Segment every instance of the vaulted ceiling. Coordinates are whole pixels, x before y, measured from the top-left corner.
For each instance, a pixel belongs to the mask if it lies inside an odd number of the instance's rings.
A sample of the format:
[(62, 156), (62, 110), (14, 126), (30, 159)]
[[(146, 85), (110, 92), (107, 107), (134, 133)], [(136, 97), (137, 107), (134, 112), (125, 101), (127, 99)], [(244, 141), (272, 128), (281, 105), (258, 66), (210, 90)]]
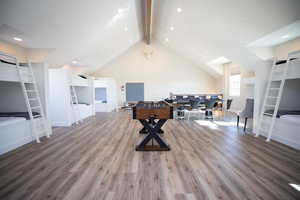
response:
[[(71, 64), (72, 60), (77, 60), (79, 65), (85, 66), (87, 70), (95, 70), (123, 53), (136, 43), (143, 40), (143, 28), (142, 5), (141, 0), (91, 0), (87, 1), (81, 0), (28, 0), (24, 1), (16, 0), (2, 0), (0, 4), (0, 39), (17, 43), (29, 49), (38, 51), (47, 49), (49, 54), (47, 60), (52, 66), (61, 66), (65, 64)], [(249, 49), (248, 45), (269, 34), (300, 19), (300, 0), (218, 0), (214, 1), (204, 0), (156, 0), (154, 3), (152, 37), (180, 55), (189, 59), (205, 70), (210, 71), (209, 64), (223, 57), (249, 68), (255, 68), (260, 59)], [(13, 37), (21, 37), (24, 41), (18, 42), (13, 40)]]

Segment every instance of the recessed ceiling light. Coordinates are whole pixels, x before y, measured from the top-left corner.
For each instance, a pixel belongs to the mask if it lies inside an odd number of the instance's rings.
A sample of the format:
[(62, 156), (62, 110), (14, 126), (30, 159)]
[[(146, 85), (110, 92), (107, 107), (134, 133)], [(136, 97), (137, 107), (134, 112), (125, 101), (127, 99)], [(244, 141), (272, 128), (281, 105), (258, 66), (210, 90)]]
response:
[(120, 15), (123, 11), (123, 9), (119, 8), (118, 11), (118, 12)]
[(288, 35), (284, 35), (280, 38), (286, 39), (284, 38), (289, 38), (291, 36), (287, 34)]
[(174, 31), (174, 27), (172, 25), (170, 28), (171, 31)]
[(23, 39), (18, 37), (14, 37), (13, 39), (20, 42), (24, 40)]
[(126, 33), (128, 31), (128, 27), (126, 27), (124, 29)]
[(79, 62), (77, 60), (73, 60), (72, 62), (73, 64), (77, 64)]
[(177, 12), (179, 13), (182, 12), (182, 8), (178, 7), (180, 8), (177, 8)]
[(166, 40), (164, 41), (169, 42), (169, 39), (167, 38), (164, 39)]

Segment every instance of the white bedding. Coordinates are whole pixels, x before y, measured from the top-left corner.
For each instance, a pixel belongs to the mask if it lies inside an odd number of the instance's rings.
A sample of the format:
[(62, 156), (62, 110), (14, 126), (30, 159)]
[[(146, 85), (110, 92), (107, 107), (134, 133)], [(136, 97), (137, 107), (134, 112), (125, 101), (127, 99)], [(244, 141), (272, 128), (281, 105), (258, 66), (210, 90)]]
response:
[(6, 126), (12, 124), (18, 123), (19, 122), (26, 121), (26, 118), (20, 117), (0, 117), (0, 127)]
[(298, 123), (300, 126), (300, 115), (283, 115), (279, 118), (282, 119), (287, 120), (291, 122)]

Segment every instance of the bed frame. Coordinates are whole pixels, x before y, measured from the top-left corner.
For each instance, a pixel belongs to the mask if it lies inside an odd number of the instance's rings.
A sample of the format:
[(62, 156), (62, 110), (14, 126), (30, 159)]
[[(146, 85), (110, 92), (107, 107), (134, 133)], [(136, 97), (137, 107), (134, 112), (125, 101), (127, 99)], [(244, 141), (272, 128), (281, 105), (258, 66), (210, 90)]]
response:
[[(300, 79), (300, 60), (298, 57), (298, 59), (291, 61), (290, 60), (289, 67), (287, 73), (286, 79)], [(285, 66), (286, 68), (287, 63), (282, 63), (284, 64), (280, 64), (275, 66), (274, 65), (275, 69), (273, 76), (273, 81), (280, 81), (282, 76), (283, 75), (279, 76), (284, 72)]]
[(0, 137), (0, 155), (10, 151), (30, 142), (34, 140), (34, 137), (32, 137), (32, 133), (30, 125), (30, 120), (21, 120), (23, 121), (18, 121), (4, 125), (0, 125), (1, 132)]
[[(5, 62), (0, 62), (0, 81), (21, 82), (19, 77), (18, 72), (16, 65), (12, 64), (4, 63)], [(24, 82), (28, 83), (32, 83), (32, 79), (30, 75), (29, 70), (27, 67), (21, 67), (20, 65), (21, 71), (21, 73), (24, 74), (23, 77)]]
[[(300, 138), (299, 131), (300, 123), (296, 123), (287, 119), (276, 118), (275, 125), (273, 130), (272, 139), (279, 142), (287, 145), (300, 150), (300, 145), (299, 136)], [(267, 116), (264, 116), (264, 121), (271, 121), (271, 117)], [(262, 135), (266, 137), (267, 137), (267, 134), (263, 132)], [(261, 127), (264, 128), (264, 126)]]
[(78, 86), (89, 87), (89, 80), (87, 79), (85, 79), (81, 77), (78, 75), (72, 75), (71, 77), (71, 81), (70, 85), (73, 86)]

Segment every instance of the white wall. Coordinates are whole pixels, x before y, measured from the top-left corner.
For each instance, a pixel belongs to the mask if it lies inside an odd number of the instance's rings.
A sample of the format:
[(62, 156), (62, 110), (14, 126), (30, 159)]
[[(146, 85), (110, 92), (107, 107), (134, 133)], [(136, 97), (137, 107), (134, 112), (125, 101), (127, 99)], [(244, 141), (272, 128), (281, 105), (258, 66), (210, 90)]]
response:
[(67, 70), (59, 69), (49, 69), (49, 88), (50, 116), (53, 126), (70, 126), (71, 124), (71, 117), (70, 92), (69, 79), (68, 72)]
[(285, 60), (290, 52), (299, 51), (300, 49), (300, 36), (299, 38), (292, 40), (277, 46), (273, 47), (274, 57), (280, 60), (280, 59)]
[(95, 73), (93, 75), (97, 77), (110, 77), (116, 80), (118, 95), (118, 104), (122, 105), (121, 86), (128, 82), (144, 82), (145, 86), (145, 100), (161, 100), (168, 97), (170, 92), (177, 93), (207, 93), (216, 92), (216, 88), (215, 79), (195, 65), (183, 58), (168, 50), (158, 43), (151, 44), (153, 49), (152, 57), (147, 59), (144, 54), (144, 44), (139, 43), (123, 55), (105, 66)]
[[(233, 99), (232, 104), (232, 109), (235, 110), (241, 110), (244, 108), (245, 104), (247, 98), (254, 98), (254, 85), (251, 85), (245, 84), (244, 79), (249, 77), (253, 77), (255, 76), (254, 72), (246, 70), (245, 68), (240, 67), (240, 66), (233, 63), (227, 63), (229, 64), (224, 64), (224, 86), (225, 84), (224, 91), (224, 98), (227, 99)], [(240, 95), (241, 96), (235, 97), (237, 96), (233, 97), (229, 95), (229, 76), (233, 74), (240, 74), (241, 76)]]

